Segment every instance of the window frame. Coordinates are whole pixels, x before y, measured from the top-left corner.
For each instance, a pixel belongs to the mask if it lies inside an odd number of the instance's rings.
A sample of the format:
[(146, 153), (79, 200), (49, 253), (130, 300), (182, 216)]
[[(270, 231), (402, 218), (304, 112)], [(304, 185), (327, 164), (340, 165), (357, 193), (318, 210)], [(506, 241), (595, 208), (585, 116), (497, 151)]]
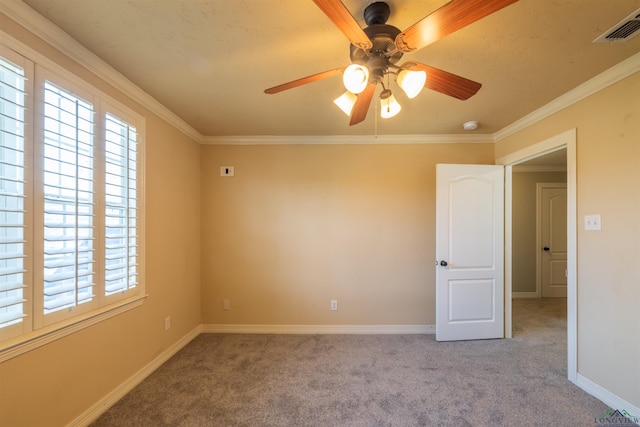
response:
[[(28, 248), (27, 268), (33, 279), (25, 289), (27, 301), (24, 306), (26, 321), (0, 329), (0, 362), (11, 358), (72, 333), (142, 305), (147, 296), (145, 286), (145, 208), (144, 184), (145, 180), (145, 118), (30, 48), (25, 52), (13, 45), (7, 45), (4, 41), (0, 46), (0, 56), (16, 64), (15, 56), (28, 66), (19, 65), (26, 71), (30, 65), (30, 74), (27, 82), (30, 86), (29, 107), (29, 136), (25, 135), (25, 177), (33, 185), (27, 185), (25, 191), (31, 191), (28, 198), (32, 215), (27, 215), (27, 231), (30, 235)], [(44, 130), (43, 105), (44, 81), (49, 81), (53, 84), (91, 103), (94, 111), (93, 135), (94, 191), (95, 195), (93, 217), (95, 264), (94, 268), (95, 298), (90, 304), (77, 306), (69, 313), (67, 309), (44, 315), (43, 310), (42, 254), (43, 236), (43, 210), (42, 188), (43, 165), (42, 154)], [(104, 197), (105, 191), (104, 144), (106, 128), (105, 122), (108, 113), (136, 128), (137, 143), (136, 158), (137, 215), (136, 219), (137, 259), (137, 287), (106, 296), (104, 282), (104, 226), (105, 220)], [(8, 329), (12, 329), (10, 334), (6, 333)]]

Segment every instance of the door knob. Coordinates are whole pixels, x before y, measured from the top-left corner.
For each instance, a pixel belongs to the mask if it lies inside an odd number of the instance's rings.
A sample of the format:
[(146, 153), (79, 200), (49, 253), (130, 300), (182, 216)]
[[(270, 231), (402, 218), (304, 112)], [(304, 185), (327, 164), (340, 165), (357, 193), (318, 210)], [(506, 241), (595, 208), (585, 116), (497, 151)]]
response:
[(444, 267), (445, 267), (449, 264), (445, 261), (443, 259), (441, 262), (440, 260), (440, 265)]
[(551, 249), (548, 247), (544, 247), (543, 249), (544, 251), (548, 251)]

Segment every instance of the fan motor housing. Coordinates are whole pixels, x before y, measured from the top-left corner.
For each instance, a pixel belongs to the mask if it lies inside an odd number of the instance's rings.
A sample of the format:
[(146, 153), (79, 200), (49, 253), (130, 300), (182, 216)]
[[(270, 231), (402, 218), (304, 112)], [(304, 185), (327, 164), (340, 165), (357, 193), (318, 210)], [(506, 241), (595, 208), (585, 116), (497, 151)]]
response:
[(375, 24), (362, 29), (372, 42), (372, 46), (369, 50), (364, 50), (353, 45), (350, 45), (350, 57), (352, 62), (355, 63), (366, 65), (372, 57), (379, 56), (385, 57), (390, 64), (396, 64), (403, 54), (400, 50), (390, 55), (387, 54), (396, 50), (395, 43), (395, 37), (402, 32), (396, 27), (385, 24)]
[(372, 43), (372, 47), (367, 50), (357, 47), (352, 44), (350, 47), (350, 58), (352, 62), (367, 66), (370, 72), (370, 82), (375, 83), (379, 82), (387, 71), (390, 64), (396, 64), (404, 53), (396, 49), (395, 39), (401, 32), (398, 28), (391, 25), (386, 24), (391, 12), (387, 3), (383, 2), (374, 2), (367, 6), (364, 11), (364, 18), (367, 25), (363, 30)]

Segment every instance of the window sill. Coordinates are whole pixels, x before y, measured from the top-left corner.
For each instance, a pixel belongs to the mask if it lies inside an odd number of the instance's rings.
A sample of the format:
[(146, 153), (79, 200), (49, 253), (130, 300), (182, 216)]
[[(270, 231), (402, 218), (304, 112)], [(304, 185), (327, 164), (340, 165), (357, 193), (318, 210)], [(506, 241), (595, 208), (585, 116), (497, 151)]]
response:
[(0, 363), (21, 355), (66, 336), (103, 321), (133, 309), (142, 305), (147, 296), (147, 295), (136, 296), (120, 302), (116, 305), (105, 307), (69, 321), (63, 322), (8, 340), (0, 345)]

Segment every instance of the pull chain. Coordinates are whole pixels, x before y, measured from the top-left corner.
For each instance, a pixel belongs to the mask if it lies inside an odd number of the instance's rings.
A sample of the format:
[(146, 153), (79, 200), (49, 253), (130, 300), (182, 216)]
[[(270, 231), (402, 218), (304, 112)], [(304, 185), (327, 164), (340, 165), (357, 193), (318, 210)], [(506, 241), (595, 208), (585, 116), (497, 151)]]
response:
[[(390, 98), (391, 97), (387, 98), (387, 113), (391, 112), (390, 111)], [(387, 77), (387, 87), (390, 91), (390, 77), (388, 72)]]
[(376, 140), (378, 137), (378, 103), (374, 101), (374, 134)]

